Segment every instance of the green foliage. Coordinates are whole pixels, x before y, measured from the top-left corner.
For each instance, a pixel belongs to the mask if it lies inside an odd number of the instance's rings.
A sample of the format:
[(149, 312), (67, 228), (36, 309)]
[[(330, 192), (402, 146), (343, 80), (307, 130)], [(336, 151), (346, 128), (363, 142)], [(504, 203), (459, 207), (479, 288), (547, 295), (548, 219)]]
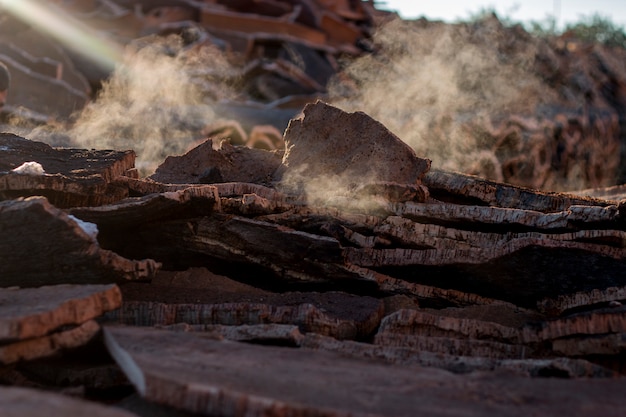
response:
[(478, 10), (477, 12), (471, 13), (465, 21), (472, 23), (480, 21), (491, 15), (496, 15), (500, 21), (505, 26), (510, 26), (521, 24), (529, 33), (542, 38), (557, 36), (565, 32), (584, 42), (597, 42), (609, 46), (616, 46), (626, 48), (626, 33), (625, 28), (614, 23), (609, 17), (603, 16), (597, 13), (589, 16), (582, 16), (578, 22), (567, 24), (564, 30), (558, 30), (556, 23), (556, 18), (550, 15), (542, 20), (533, 20), (525, 22), (516, 21), (509, 16), (498, 16), (493, 7), (486, 7)]
[(516, 23), (507, 15), (502, 16), (497, 14), (495, 9), (492, 5), (487, 7), (481, 7), (478, 11), (474, 12), (470, 12), (469, 15), (464, 21), (470, 23), (474, 23), (479, 22), (488, 18), (493, 15), (497, 16), (501, 23), (505, 26), (511, 26)]
[(580, 40), (588, 42), (597, 42), (609, 46), (617, 46), (626, 48), (626, 34), (623, 27), (616, 25), (610, 18), (602, 16), (598, 14), (584, 17), (578, 22), (566, 26), (565, 31), (573, 35)]
[(551, 37), (559, 35), (556, 25), (556, 20), (553, 16), (549, 16), (542, 20), (532, 20), (527, 22), (523, 25), (528, 32), (536, 36), (544, 38)]

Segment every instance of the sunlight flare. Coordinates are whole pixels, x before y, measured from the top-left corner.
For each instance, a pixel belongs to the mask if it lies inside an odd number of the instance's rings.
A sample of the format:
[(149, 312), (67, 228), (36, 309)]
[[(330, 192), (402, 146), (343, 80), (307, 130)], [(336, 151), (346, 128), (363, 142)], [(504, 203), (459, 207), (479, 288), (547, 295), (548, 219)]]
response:
[(115, 66), (121, 59), (121, 50), (120, 46), (98, 35), (85, 25), (62, 10), (51, 5), (34, 0), (0, 0), (0, 7), (17, 18), (56, 39), (69, 49), (84, 56), (94, 63), (106, 70), (113, 70)]

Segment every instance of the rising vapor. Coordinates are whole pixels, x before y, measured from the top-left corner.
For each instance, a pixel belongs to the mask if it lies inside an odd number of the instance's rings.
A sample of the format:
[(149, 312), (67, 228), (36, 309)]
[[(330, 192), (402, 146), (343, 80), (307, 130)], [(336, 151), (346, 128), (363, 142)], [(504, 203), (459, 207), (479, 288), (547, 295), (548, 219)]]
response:
[(144, 174), (151, 173), (166, 156), (182, 153), (194, 141), (199, 139), (198, 135), (202, 128), (213, 119), (212, 101), (227, 95), (227, 88), (219, 85), (213, 78), (220, 68), (226, 69), (228, 65), (218, 50), (208, 47), (200, 52), (188, 53), (180, 37), (173, 35), (166, 38), (151, 37), (129, 47), (121, 62), (103, 87), (97, 98), (80, 113), (69, 134), (74, 144), (81, 147), (107, 149), (134, 149), (138, 157), (138, 167)]
[[(497, 36), (501, 30), (500, 22), (487, 20), (474, 27), (468, 24), (452, 25), (422, 20), (415, 21), (396, 19), (382, 26), (375, 35), (375, 53), (365, 56), (348, 65), (342, 76), (330, 89), (333, 104), (348, 111), (361, 110), (378, 120), (417, 151), (418, 155), (432, 159), (433, 166), (469, 172), (477, 160), (494, 157), (485, 153), (490, 144), (482, 143), (485, 137), (472, 127), (491, 123), (491, 119), (508, 112), (530, 112), (541, 102), (552, 97), (532, 71), (535, 60), (536, 46), (527, 33), (514, 48), (522, 48), (522, 53), (506, 54), (508, 40)], [(352, 89), (346, 87), (346, 78), (353, 81)]]

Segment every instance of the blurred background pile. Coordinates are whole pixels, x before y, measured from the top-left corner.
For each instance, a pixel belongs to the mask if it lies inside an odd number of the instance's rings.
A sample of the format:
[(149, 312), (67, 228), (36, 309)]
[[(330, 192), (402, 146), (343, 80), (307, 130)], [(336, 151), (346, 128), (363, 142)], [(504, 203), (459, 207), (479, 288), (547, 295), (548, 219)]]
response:
[(626, 35), (609, 20), (596, 17), (557, 31), (549, 21), (522, 25), (486, 9), (457, 23), (403, 18), (374, 1), (332, 0), (156, 0), (30, 0), (0, 3), (0, 60), (8, 66), (13, 77), (8, 99), (1, 115), (2, 129), (54, 145), (103, 149), (135, 149), (138, 159), (137, 164), (143, 174), (151, 174), (167, 155), (181, 154), (207, 137), (224, 137), (236, 145), (282, 150), (282, 134), (290, 118), (298, 116), (305, 103), (320, 99), (349, 111), (363, 111), (381, 122), (424, 157), (432, 159), (433, 167), (456, 170), (511, 184), (558, 191), (605, 187), (626, 182), (625, 154), (626, 132)]

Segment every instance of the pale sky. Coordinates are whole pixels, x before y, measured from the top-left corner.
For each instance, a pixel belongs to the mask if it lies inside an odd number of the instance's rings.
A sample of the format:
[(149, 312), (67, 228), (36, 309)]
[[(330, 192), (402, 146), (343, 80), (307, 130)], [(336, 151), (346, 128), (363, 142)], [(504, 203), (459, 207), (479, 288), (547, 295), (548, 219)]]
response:
[(565, 23), (572, 23), (580, 20), (580, 16), (588, 16), (597, 12), (603, 16), (609, 18), (616, 24), (626, 27), (626, 0), (498, 0), (442, 0), (430, 1), (408, 0), (379, 0), (377, 8), (398, 11), (403, 18), (410, 19), (423, 16), (430, 20), (443, 20), (449, 22), (465, 19), (474, 13), (486, 8), (495, 9), (498, 15), (510, 17), (515, 21), (542, 20), (549, 16), (557, 16), (559, 28)]

